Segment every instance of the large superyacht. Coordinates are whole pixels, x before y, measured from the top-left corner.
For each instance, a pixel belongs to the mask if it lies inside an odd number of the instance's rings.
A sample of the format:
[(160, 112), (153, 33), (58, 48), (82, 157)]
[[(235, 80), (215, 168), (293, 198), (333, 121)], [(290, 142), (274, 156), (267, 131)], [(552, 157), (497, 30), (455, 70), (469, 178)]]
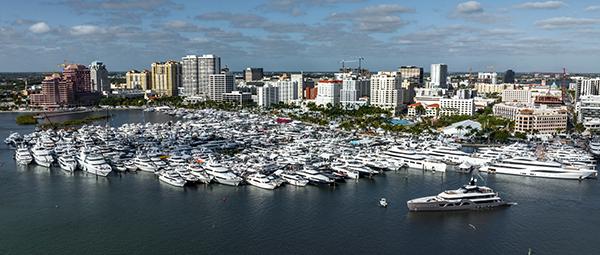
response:
[(484, 186), (478, 186), (476, 178), (471, 178), (469, 184), (455, 190), (447, 190), (435, 196), (430, 196), (418, 198), (407, 201), (407, 205), (410, 211), (447, 211), (470, 210), (488, 209), (507, 205), (511, 205), (499, 197), (498, 193), (494, 192), (491, 188)]
[(593, 169), (562, 164), (554, 161), (540, 161), (534, 158), (528, 157), (517, 157), (513, 158), (502, 159), (484, 166), (479, 171), (495, 174), (503, 174), (545, 178), (568, 179), (577, 179), (579, 180), (587, 178), (592, 178), (597, 176), (597, 171)]

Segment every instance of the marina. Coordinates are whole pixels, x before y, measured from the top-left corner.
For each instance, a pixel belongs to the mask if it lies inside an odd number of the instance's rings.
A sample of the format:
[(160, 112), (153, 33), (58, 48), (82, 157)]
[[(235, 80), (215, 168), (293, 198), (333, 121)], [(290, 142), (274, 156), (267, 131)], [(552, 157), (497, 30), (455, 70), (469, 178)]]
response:
[[(181, 246), (181, 250), (216, 249), (225, 252), (233, 252), (244, 247), (251, 253), (260, 253), (260, 248), (251, 246), (249, 242), (238, 242), (233, 246), (224, 245), (221, 241), (223, 237), (254, 240), (267, 233), (284, 237), (285, 251), (300, 252), (306, 248), (290, 240), (298, 238), (312, 238), (316, 234), (322, 237), (313, 241), (324, 246), (338, 239), (329, 236), (352, 232), (361, 232), (368, 236), (363, 243), (347, 243), (340, 250), (370, 252), (390, 252), (396, 248), (419, 245), (414, 251), (433, 253), (443, 247), (455, 247), (460, 250), (482, 248), (473, 243), (457, 245), (467, 235), (471, 241), (484, 240), (478, 231), (486, 231), (487, 236), (511, 245), (498, 246), (491, 254), (517, 253), (532, 247), (539, 252), (569, 251), (568, 247), (555, 245), (550, 242), (540, 242), (523, 237), (540, 229), (547, 231), (551, 236), (577, 237), (570, 247), (589, 247), (586, 243), (593, 242), (591, 237), (583, 233), (599, 220), (588, 217), (589, 223), (581, 225), (577, 218), (586, 216), (586, 211), (598, 209), (600, 204), (583, 202), (598, 195), (598, 181), (592, 180), (578, 181), (480, 173), (480, 182), (502, 194), (502, 198), (520, 204), (512, 208), (468, 213), (411, 213), (405, 203), (417, 197), (456, 188), (468, 182), (471, 175), (456, 172), (457, 165), (449, 160), (445, 164), (441, 158), (425, 157), (430, 161), (446, 165), (447, 172), (408, 168), (387, 171), (370, 176), (367, 172), (360, 174), (358, 180), (346, 178), (344, 183), (326, 184), (335, 182), (335, 177), (317, 168), (304, 169), (272, 168), (282, 162), (306, 162), (319, 155), (308, 156), (299, 152), (285, 151), (291, 157), (271, 162), (256, 162), (253, 158), (238, 159), (266, 172), (279, 173), (277, 181), (286, 181), (272, 190), (277, 184), (256, 171), (248, 172), (258, 186), (252, 184), (231, 168), (223, 170), (218, 168), (236, 157), (214, 153), (215, 159), (206, 158), (205, 164), (191, 163), (184, 169), (180, 167), (187, 155), (180, 150), (176, 156), (156, 160), (156, 155), (149, 153), (114, 166), (106, 178), (91, 172), (62, 170), (58, 158), (49, 169), (32, 163), (27, 166), (17, 166), (17, 161), (12, 158), (16, 150), (7, 148), (3, 151), (2, 191), (7, 195), (0, 201), (9, 208), (0, 213), (6, 221), (0, 234), (8, 237), (3, 243), (9, 250), (19, 244), (18, 236), (33, 234), (43, 217), (55, 217), (62, 224), (71, 221), (91, 229), (98, 225), (110, 226), (99, 236), (109, 243), (102, 246), (129, 250), (134, 249), (151, 253), (166, 252), (164, 244), (171, 241), (160, 238), (159, 232), (189, 233), (197, 238)], [(95, 124), (99, 133), (125, 126), (157, 128), (189, 119), (159, 112), (144, 112), (137, 110), (116, 112), (107, 129), (104, 120)], [(62, 243), (68, 246), (66, 251), (96, 246), (82, 241), (91, 238), (93, 232), (68, 228), (70, 238)], [(142, 247), (133, 242), (120, 242), (118, 236), (125, 234), (121, 228), (127, 225), (135, 228), (129, 235), (138, 235)], [(240, 178), (227, 185), (217, 183), (215, 175), (208, 175), (211, 167), (213, 174), (220, 172), (231, 173)], [(30, 253), (43, 246), (47, 248), (55, 232), (38, 232), (38, 244), (31, 247)], [(480, 150), (470, 155), (485, 154), (492, 158), (493, 152), (508, 157), (515, 147), (530, 147), (522, 145), (513, 145), (504, 152), (500, 149)], [(375, 165), (381, 167), (394, 165), (383, 154), (372, 148)], [(151, 165), (154, 161), (175, 166), (171, 170), (155, 174), (156, 166), (142, 169), (136, 166)], [(198, 230), (191, 231), (163, 220), (167, 217), (186, 221)], [(404, 140), (400, 147), (418, 153), (420, 144)], [(368, 244), (377, 240), (390, 242), (385, 251)], [(559, 217), (563, 212), (573, 216), (548, 226), (548, 221)], [(10, 223), (5, 219), (31, 219), (25, 226)], [(17, 131), (15, 125), (3, 127), (3, 137), (8, 137), (11, 131)], [(227, 141), (207, 143), (210, 150), (231, 142)], [(550, 212), (534, 220), (528, 216), (540, 210)], [(432, 245), (428, 240), (444, 236), (444, 242)], [(349, 166), (359, 163), (347, 158), (340, 166)], [(196, 184), (188, 184), (186, 179), (190, 174), (197, 178)], [(387, 208), (378, 210), (382, 196), (386, 198)], [(29, 134), (35, 131), (30, 126), (18, 133)], [(361, 151), (355, 155), (367, 157), (370, 151)], [(437, 226), (435, 233), (427, 230), (428, 226)], [(75, 206), (80, 203), (90, 204), (91, 208)], [(284, 227), (271, 222), (289, 222)], [(80, 151), (70, 153), (77, 159)], [(186, 180), (185, 186), (181, 189), (181, 179)], [(379, 228), (364, 228), (375, 225), (383, 226)], [(76, 149), (65, 147), (64, 152)], [(474, 231), (469, 224), (476, 226), (478, 230)], [(518, 230), (519, 235), (508, 234)], [(351, 142), (338, 139), (343, 144)], [(31, 206), (24, 206), (26, 200)]]

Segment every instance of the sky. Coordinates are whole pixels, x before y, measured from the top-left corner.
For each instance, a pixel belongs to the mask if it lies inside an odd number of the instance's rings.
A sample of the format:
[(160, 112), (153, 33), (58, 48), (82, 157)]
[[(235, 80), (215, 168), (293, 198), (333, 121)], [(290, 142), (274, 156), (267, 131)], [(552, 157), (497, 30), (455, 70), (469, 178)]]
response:
[[(110, 71), (126, 71), (132, 69), (148, 69), (152, 62), (180, 59), (187, 54), (215, 54), (221, 57), (221, 63), (236, 72), (246, 67), (262, 67), (267, 71), (335, 71), (341, 66), (340, 61), (364, 58), (364, 66), (371, 70), (394, 70), (403, 65), (423, 66), (427, 72), (432, 63), (447, 63), (450, 71), (503, 71), (510, 69), (520, 72), (561, 72), (564, 66), (570, 72), (600, 72), (600, 1), (585, 0), (557, 1), (495, 0), (484, 1), (416, 0), (215, 0), (182, 1), (178, 0), (34, 0), (22, 1), (0, 0), (0, 72), (39, 71), (57, 71), (62, 62), (88, 64), (95, 60), (103, 61)], [(351, 66), (357, 63), (347, 62)]]

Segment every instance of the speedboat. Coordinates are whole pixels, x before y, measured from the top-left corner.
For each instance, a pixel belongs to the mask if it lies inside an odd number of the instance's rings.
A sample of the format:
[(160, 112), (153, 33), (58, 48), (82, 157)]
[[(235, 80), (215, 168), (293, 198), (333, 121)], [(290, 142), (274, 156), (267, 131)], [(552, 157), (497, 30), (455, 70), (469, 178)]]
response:
[(387, 202), (386, 198), (381, 198), (379, 202), (379, 205), (382, 207), (386, 207), (388, 206), (388, 202)]
[(454, 190), (448, 190), (438, 194), (437, 196), (431, 196), (413, 199), (408, 201), (407, 205), (410, 211), (446, 211), (469, 210), (475, 210), (493, 208), (508, 205), (512, 205), (499, 197), (498, 193), (494, 192), (491, 188), (484, 186), (478, 186), (476, 178), (471, 178), (469, 184), (465, 185), (458, 189)]
[(279, 184), (273, 180), (270, 179), (265, 175), (259, 173), (255, 173), (250, 175), (246, 177), (245, 181), (251, 185), (252, 185), (260, 188), (273, 190), (279, 186)]

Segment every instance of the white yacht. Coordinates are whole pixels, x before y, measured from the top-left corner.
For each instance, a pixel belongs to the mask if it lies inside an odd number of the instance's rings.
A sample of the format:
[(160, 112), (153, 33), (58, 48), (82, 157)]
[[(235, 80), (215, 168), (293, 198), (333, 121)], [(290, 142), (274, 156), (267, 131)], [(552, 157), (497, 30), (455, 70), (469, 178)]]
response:
[(273, 180), (270, 179), (265, 175), (259, 173), (255, 173), (250, 175), (246, 177), (245, 181), (249, 184), (260, 188), (273, 190), (279, 186), (279, 184)]
[(313, 169), (303, 169), (305, 170), (297, 171), (296, 173), (301, 176), (307, 179), (310, 183), (317, 184), (332, 184), (336, 181), (335, 180), (327, 176), (322, 174), (318, 171)]
[(447, 167), (445, 163), (434, 160), (428, 159), (428, 156), (423, 155), (411, 150), (405, 150), (401, 149), (397, 146), (392, 146), (389, 150), (381, 152), (383, 156), (385, 156), (396, 164), (398, 168), (404, 166), (411, 168), (434, 171), (445, 172)]
[(142, 156), (139, 155), (134, 158), (133, 162), (138, 169), (142, 171), (148, 172), (152, 172), (153, 173), (159, 170), (157, 166), (148, 158), (143, 156)]
[(22, 145), (19, 145), (15, 153), (15, 157), (17, 164), (22, 165), (27, 165), (31, 163), (33, 159), (33, 158), (28, 148)]
[(60, 168), (66, 171), (71, 172), (75, 171), (77, 168), (78, 164), (75, 158), (75, 157), (67, 155), (63, 155), (58, 157), (58, 161)]
[(204, 168), (205, 168), (206, 173), (214, 177), (214, 179), (217, 183), (234, 186), (238, 186), (243, 180), (243, 179), (230, 171), (230, 169), (218, 163), (211, 160), (211, 161), (207, 162)]
[(190, 170), (189, 170), (184, 166), (178, 166), (177, 168), (176, 166), (175, 172), (181, 176), (185, 181), (191, 183), (195, 183), (199, 181), (199, 179), (196, 175), (192, 174)]
[(178, 187), (183, 187), (186, 183), (186, 181), (178, 174), (174, 171), (163, 171), (159, 173), (159, 180), (171, 185)]
[(99, 176), (106, 176), (113, 170), (110, 166), (101, 155), (94, 152), (83, 149), (80, 154), (78, 159), (83, 170), (89, 173), (98, 175)]
[(588, 146), (590, 153), (597, 157), (600, 157), (600, 139), (596, 138), (590, 140)]
[(50, 165), (54, 162), (54, 158), (53, 157), (50, 153), (50, 151), (40, 146), (36, 145), (31, 150), (33, 158), (36, 164), (37, 164), (44, 167), (50, 167)]
[(309, 182), (308, 180), (299, 175), (295, 174), (285, 173), (281, 173), (280, 176), (283, 180), (292, 185), (297, 186), (303, 187), (307, 185)]
[(505, 159), (483, 166), (480, 171), (491, 173), (515, 175), (546, 178), (567, 179), (580, 179), (596, 177), (597, 175), (597, 171), (592, 169), (582, 168), (576, 168), (578, 167), (564, 165), (560, 163), (552, 161), (540, 161), (533, 158), (525, 157), (514, 157), (516, 158)]
[(484, 158), (476, 157), (472, 157), (471, 154), (467, 153), (463, 151), (459, 148), (447, 146), (435, 146), (437, 147), (428, 148), (426, 151), (427, 154), (438, 160), (452, 164), (460, 164), (466, 162), (472, 165), (482, 165), (489, 162), (489, 160)]
[(507, 205), (511, 205), (499, 197), (498, 193), (494, 192), (491, 188), (483, 186), (477, 186), (476, 179), (472, 178), (469, 184), (455, 190), (448, 190), (438, 194), (437, 196), (431, 196), (413, 199), (406, 202), (410, 211), (445, 211), (468, 210), (475, 210), (491, 208)]

